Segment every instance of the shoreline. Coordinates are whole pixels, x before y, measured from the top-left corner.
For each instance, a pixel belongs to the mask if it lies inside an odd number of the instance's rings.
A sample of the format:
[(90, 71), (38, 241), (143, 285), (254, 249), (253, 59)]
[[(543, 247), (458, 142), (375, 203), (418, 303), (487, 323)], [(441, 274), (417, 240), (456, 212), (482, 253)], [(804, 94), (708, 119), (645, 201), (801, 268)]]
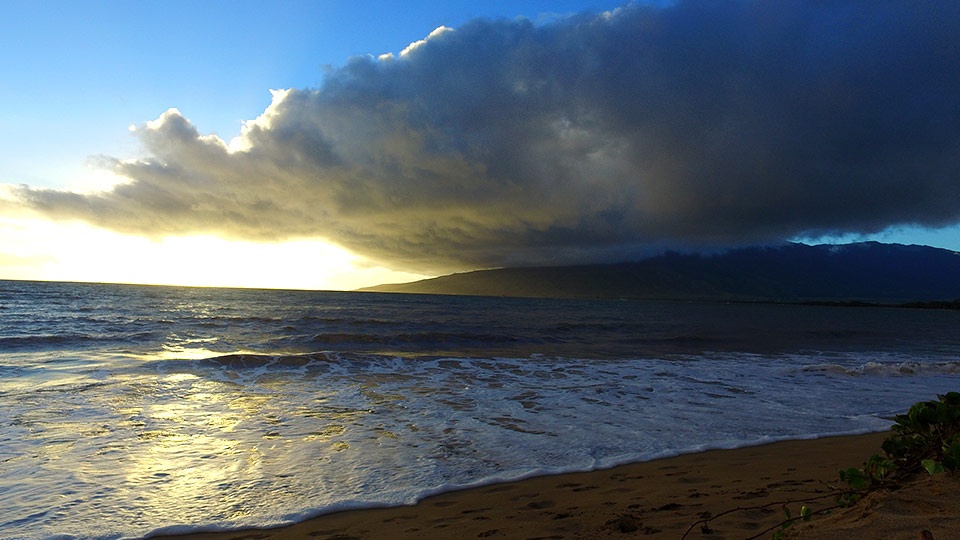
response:
[[(728, 450), (712, 450), (591, 471), (542, 476), (446, 492), (424, 498), (417, 505), (338, 511), (279, 528), (150, 536), (164, 540), (286, 540), (298, 538), (373, 538), (596, 538), (619, 537), (679, 538), (690, 528), (689, 538), (749, 538), (783, 521), (782, 501), (801, 499), (829, 492), (828, 485), (837, 485), (839, 469), (860, 466), (871, 454), (880, 452), (880, 444), (889, 432), (784, 441)], [(703, 535), (697, 523), (701, 518), (739, 508), (745, 509), (709, 521), (710, 535)], [(912, 531), (903, 538), (916, 538), (918, 531), (929, 527), (918, 513), (913, 522), (903, 525)], [(832, 496), (821, 502), (807, 503), (814, 511), (833, 504)], [(849, 534), (820, 536), (808, 532), (802, 538), (842, 538)], [(932, 478), (934, 482), (956, 481), (954, 478)], [(952, 526), (960, 526), (960, 518), (953, 518)], [(800, 503), (792, 510), (799, 513)]]

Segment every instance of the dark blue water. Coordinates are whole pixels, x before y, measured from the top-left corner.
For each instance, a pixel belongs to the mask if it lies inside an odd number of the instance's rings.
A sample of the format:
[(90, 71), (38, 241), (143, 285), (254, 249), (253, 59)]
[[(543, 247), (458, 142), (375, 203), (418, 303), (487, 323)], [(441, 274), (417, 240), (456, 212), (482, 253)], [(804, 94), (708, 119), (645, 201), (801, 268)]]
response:
[(296, 354), (330, 350), (395, 354), (463, 354), (524, 356), (542, 354), (608, 358), (701, 353), (705, 351), (735, 351), (767, 354), (817, 350), (874, 351), (955, 355), (960, 347), (959, 314), (950, 311), (753, 304), (532, 299), (334, 292), (228, 289), (0, 281), (0, 352), (95, 351), (149, 356), (172, 351), (227, 353), (246, 351), (268, 354)]

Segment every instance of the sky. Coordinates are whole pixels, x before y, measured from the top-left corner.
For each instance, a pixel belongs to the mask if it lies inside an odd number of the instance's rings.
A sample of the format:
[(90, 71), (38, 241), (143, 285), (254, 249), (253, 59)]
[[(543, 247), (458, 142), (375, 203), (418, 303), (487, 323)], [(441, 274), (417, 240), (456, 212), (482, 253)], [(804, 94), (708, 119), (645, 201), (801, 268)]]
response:
[(924, 244), (960, 251), (960, 12), (953, 2), (675, 1), (379, 2), (375, 1), (163, 2), (0, 0), (0, 278), (345, 290), (478, 268), (621, 261), (673, 250), (712, 252), (746, 245), (873, 240)]

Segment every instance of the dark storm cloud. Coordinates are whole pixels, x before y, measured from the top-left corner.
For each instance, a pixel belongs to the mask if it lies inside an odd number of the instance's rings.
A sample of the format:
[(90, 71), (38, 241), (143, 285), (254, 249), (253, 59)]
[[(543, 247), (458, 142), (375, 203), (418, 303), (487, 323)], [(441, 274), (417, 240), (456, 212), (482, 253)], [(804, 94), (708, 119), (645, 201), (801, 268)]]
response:
[(376, 259), (422, 270), (622, 258), (663, 246), (707, 248), (782, 241), (800, 235), (877, 232), (894, 225), (946, 226), (960, 221), (960, 4), (945, 2), (777, 1), (680, 2), (664, 9), (631, 4), (612, 13), (576, 17), (540, 27), (523, 20), (477, 20), (453, 31), (439, 31), (398, 57), (356, 58), (330, 73), (320, 88), (279, 93), (270, 109), (244, 132), (245, 149), (231, 152), (221, 140), (203, 136), (175, 110), (136, 131), (148, 155), (137, 162), (111, 162), (131, 182), (94, 195), (23, 188), (19, 195), (31, 206), (59, 217), (78, 218), (121, 231), (153, 235), (203, 233), (258, 240), (319, 236)]

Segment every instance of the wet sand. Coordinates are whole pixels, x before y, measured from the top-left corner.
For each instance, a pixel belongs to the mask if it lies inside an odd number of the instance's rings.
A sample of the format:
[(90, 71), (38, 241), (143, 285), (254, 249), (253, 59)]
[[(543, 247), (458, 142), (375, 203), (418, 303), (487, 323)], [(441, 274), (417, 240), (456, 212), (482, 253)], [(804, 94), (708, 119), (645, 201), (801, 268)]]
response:
[[(866, 435), (781, 442), (734, 450), (716, 450), (589, 472), (554, 475), (445, 493), (424, 499), (414, 506), (346, 511), (325, 515), (289, 527), (160, 537), (167, 540), (358, 539), (431, 539), (502, 538), (515, 539), (682, 538), (715, 540), (772, 537), (773, 532), (763, 532), (784, 520), (783, 502), (820, 496), (837, 485), (838, 469), (861, 465), (872, 453), (878, 453), (886, 432)], [(876, 494), (853, 508), (843, 509), (790, 528), (786, 538), (822, 539), (879, 538), (915, 539), (923, 529), (929, 529), (937, 540), (951, 539), (960, 529), (960, 482), (954, 476), (923, 478), (897, 492)], [(806, 504), (813, 510), (835, 505), (833, 496)], [(699, 520), (736, 509), (741, 509), (703, 523)], [(801, 502), (787, 505), (795, 516), (799, 513)]]

